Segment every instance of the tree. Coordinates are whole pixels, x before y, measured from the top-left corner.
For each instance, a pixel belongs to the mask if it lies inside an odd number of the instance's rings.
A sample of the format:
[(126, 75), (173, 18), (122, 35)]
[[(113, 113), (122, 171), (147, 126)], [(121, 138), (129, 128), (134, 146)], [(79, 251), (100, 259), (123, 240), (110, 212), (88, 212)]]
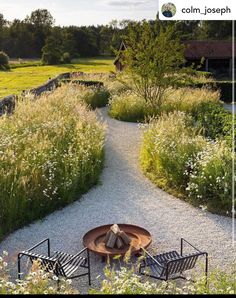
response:
[(37, 9), (31, 13), (30, 17), (27, 17), (28, 21), (32, 24), (37, 28), (47, 27), (46, 28), (52, 27), (55, 21), (50, 12), (46, 9)]
[(55, 21), (50, 13), (47, 9), (37, 9), (31, 13), (31, 15), (26, 17), (25, 22), (31, 25), (31, 29), (34, 34), (34, 41), (35, 47), (37, 52), (40, 53), (42, 48), (45, 44), (46, 39), (47, 37), (50, 33), (52, 27)]
[(198, 35), (197, 35), (199, 31), (199, 27), (200, 21), (193, 20), (189, 21), (190, 20), (187, 20), (183, 21), (176, 21), (175, 24), (175, 28), (181, 38), (181, 40), (189, 40), (198, 39)]
[(123, 62), (126, 66), (125, 72), (128, 76), (128, 82), (121, 79), (124, 84), (129, 85), (137, 95), (142, 96), (148, 104), (157, 109), (161, 106), (166, 91), (171, 87), (178, 85), (180, 78), (182, 79), (186, 78), (187, 69), (182, 67), (185, 62), (184, 55), (184, 45), (181, 44), (172, 25), (166, 26), (163, 28), (157, 20), (153, 25), (146, 21), (143, 21), (137, 24), (129, 24), (128, 29), (128, 33), (125, 37), (124, 40), (127, 47), (122, 58)]
[(57, 37), (53, 36), (51, 36), (47, 38), (45, 46), (42, 49), (42, 60), (43, 64), (48, 65), (53, 65), (61, 63), (62, 54), (63, 54), (60, 41)]
[(10, 69), (9, 63), (9, 59), (8, 55), (4, 52), (0, 52), (0, 70), (6, 70)]
[(222, 40), (228, 39), (228, 40), (232, 39), (232, 21), (231, 21), (227, 20), (229, 21), (201, 21), (199, 26), (197, 29), (197, 34), (200, 40), (201, 39), (211, 39)]
[(0, 12), (0, 50), (2, 46), (2, 41), (4, 37), (3, 35), (5, 27), (4, 29), (5, 25), (6, 27), (7, 22), (4, 18), (4, 17)]

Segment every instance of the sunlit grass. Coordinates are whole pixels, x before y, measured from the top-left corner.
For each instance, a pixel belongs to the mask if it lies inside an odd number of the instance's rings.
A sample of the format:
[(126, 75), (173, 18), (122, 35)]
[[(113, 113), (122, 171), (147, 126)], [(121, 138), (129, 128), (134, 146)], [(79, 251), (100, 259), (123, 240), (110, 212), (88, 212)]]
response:
[[(0, 98), (12, 94), (20, 94), (23, 90), (27, 90), (36, 87), (59, 74), (66, 72), (99, 72), (104, 73), (114, 71), (114, 64), (113, 66), (114, 58), (112, 57), (99, 57), (95, 58), (82, 58), (73, 60), (71, 64), (67, 64), (51, 66), (42, 66), (39, 61), (34, 62), (39, 66), (31, 66), (23, 67), (19, 64), (15, 65), (11, 71), (7, 72), (0, 72)], [(35, 63), (31, 61), (27, 63)]]

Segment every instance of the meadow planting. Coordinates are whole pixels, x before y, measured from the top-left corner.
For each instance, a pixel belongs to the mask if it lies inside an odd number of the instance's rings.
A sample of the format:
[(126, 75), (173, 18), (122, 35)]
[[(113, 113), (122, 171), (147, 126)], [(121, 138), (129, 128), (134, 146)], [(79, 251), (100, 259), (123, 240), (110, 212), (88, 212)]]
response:
[(70, 203), (76, 199), (98, 181), (103, 162), (104, 128), (97, 120), (95, 115), (82, 101), (76, 89), (69, 86), (64, 86), (48, 95), (44, 95), (37, 100), (27, 99), (18, 102), (14, 114), (9, 117), (5, 116), (0, 118), (0, 186), (1, 190), (0, 197), (0, 238), (19, 227)]
[(140, 156), (142, 169), (147, 176), (159, 186), (177, 196), (185, 199), (195, 205), (204, 207), (211, 211), (223, 214), (231, 214), (231, 206), (232, 202), (231, 193), (232, 171), (232, 157), (231, 148), (227, 145), (226, 141), (212, 140), (201, 135), (199, 130), (191, 125), (192, 120), (190, 116), (182, 112), (175, 112), (168, 115), (163, 115), (157, 119), (152, 120), (145, 132)]
[(110, 96), (110, 92), (104, 87), (95, 87), (97, 86), (91, 87), (85, 87), (80, 85), (76, 87), (78, 88), (77, 89), (80, 94), (81, 99), (90, 107), (93, 109), (97, 108), (104, 107), (108, 104)]
[(117, 93), (114, 85), (109, 104), (109, 115), (118, 120), (144, 123), (144, 137), (141, 149), (140, 160), (143, 171), (150, 179), (160, 187), (178, 197), (187, 200), (193, 204), (217, 213), (230, 215), (232, 202), (231, 186), (232, 182), (232, 149), (232, 119), (231, 114), (224, 110), (223, 104), (220, 100), (220, 91), (204, 88), (195, 88), (185, 87), (176, 89), (170, 88), (165, 92), (162, 103), (157, 109), (140, 96), (129, 90), (122, 90), (117, 82)]
[(158, 184), (166, 189), (169, 187), (173, 187), (181, 193), (186, 187), (188, 182), (186, 174), (188, 163), (188, 161), (193, 159), (206, 145), (206, 140), (200, 135), (197, 132), (190, 124), (191, 118), (180, 112), (175, 112), (169, 115), (163, 114), (158, 120), (154, 119), (151, 122), (148, 128), (144, 133), (144, 138), (141, 150), (141, 164), (144, 171)]
[(24, 295), (29, 294), (33, 295), (46, 294), (76, 294), (77, 292), (71, 286), (71, 280), (60, 280), (60, 287), (57, 286), (57, 282), (58, 278), (52, 273), (46, 273), (40, 266), (39, 262), (34, 262), (33, 266), (28, 274), (24, 276), (21, 276), (21, 280), (15, 280), (9, 275), (10, 267), (8, 260), (8, 253), (4, 250), (1, 256), (0, 254), (0, 295)]
[(210, 210), (217, 211), (218, 213), (231, 214), (232, 202), (232, 151), (225, 141), (208, 141), (206, 147), (200, 152), (198, 154), (196, 158), (189, 161), (188, 165), (191, 170), (190, 173), (186, 173), (189, 177), (188, 187), (186, 188), (188, 199), (196, 205), (205, 206)]
[[(117, 294), (132, 294), (130, 295), (139, 294), (157, 294), (161, 295), (182, 294), (235, 294), (235, 280), (234, 276), (231, 272), (233, 268), (225, 272), (218, 269), (212, 270), (208, 277), (208, 285), (205, 284), (205, 276), (201, 275), (195, 278), (195, 284), (190, 280), (190, 276), (187, 276), (187, 280), (184, 284), (180, 285), (173, 281), (165, 282), (158, 282), (140, 276), (137, 272), (139, 261), (134, 265), (129, 263), (125, 264), (128, 266), (121, 266), (119, 270), (108, 265), (104, 269), (104, 278), (98, 277), (99, 284), (96, 289), (91, 286), (87, 293), (90, 294), (101, 295), (108, 294), (112, 295)], [(78, 290), (74, 288), (71, 280), (60, 279), (59, 286), (57, 283), (58, 277), (53, 274), (53, 272), (47, 273), (41, 268), (39, 263), (35, 262), (34, 263), (29, 273), (21, 277), (21, 280), (14, 280), (12, 276), (9, 273), (8, 254), (5, 250), (1, 256), (0, 254), (0, 294), (2, 295), (9, 294), (30, 294), (37, 295), (60, 294), (64, 295), (73, 294), (79, 294)]]
[(169, 88), (166, 92), (163, 99), (162, 105), (157, 109), (156, 109), (141, 97), (131, 91), (124, 92), (113, 95), (109, 103), (110, 109), (109, 113), (111, 117), (119, 120), (135, 122), (142, 122), (149, 117), (153, 116), (157, 116), (163, 113), (169, 113), (175, 111), (180, 111), (192, 114), (197, 112), (199, 106), (203, 103), (219, 103), (220, 96), (219, 92), (204, 88), (198, 89), (200, 88), (183, 88), (175, 89)]
[(110, 108), (109, 113), (110, 116), (115, 119), (130, 122), (140, 122), (144, 121), (146, 115), (148, 110), (148, 107), (144, 99), (134, 94), (130, 91), (126, 91), (126, 92), (116, 95), (113, 96), (109, 103)]
[[(231, 272), (225, 272), (219, 269), (212, 270), (208, 278), (208, 284), (205, 283), (205, 276), (201, 275), (196, 278), (194, 278), (195, 282), (192, 281), (190, 276), (187, 276), (187, 281), (183, 284), (178, 284), (174, 281), (167, 281), (169, 282), (161, 281), (151, 280), (146, 277), (141, 277), (138, 273), (137, 265), (128, 264), (128, 266), (123, 266), (118, 270), (109, 266), (104, 269), (105, 277), (101, 282), (101, 285), (99, 289), (90, 290), (89, 294), (112, 295), (116, 294), (133, 295), (174, 295), (219, 294), (235, 294), (235, 279)], [(232, 266), (231, 271), (234, 270)]]

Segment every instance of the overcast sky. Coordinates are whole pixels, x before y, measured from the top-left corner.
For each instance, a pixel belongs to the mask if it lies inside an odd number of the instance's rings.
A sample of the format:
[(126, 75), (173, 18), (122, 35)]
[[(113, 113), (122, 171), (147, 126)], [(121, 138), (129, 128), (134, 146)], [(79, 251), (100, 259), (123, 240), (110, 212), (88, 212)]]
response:
[(2, 13), (6, 19), (10, 21), (16, 18), (23, 19), (33, 11), (39, 8), (44, 8), (48, 9), (56, 21), (56, 25), (87, 25), (108, 24), (113, 19), (121, 20), (124, 19), (140, 20), (145, 19), (154, 19), (156, 15), (158, 7), (158, 0), (50, 0), (0, 0), (0, 13)]

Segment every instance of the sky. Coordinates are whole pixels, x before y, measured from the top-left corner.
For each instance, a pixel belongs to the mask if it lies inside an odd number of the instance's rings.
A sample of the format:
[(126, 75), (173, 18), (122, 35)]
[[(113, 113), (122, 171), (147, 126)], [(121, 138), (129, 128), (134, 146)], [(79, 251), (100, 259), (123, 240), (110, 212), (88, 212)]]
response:
[(71, 25), (75, 25), (79, 26), (84, 25), (94, 25), (107, 24), (114, 19), (120, 20), (125, 19), (139, 20), (146, 19), (154, 19), (156, 16), (158, 8), (158, 0), (50, 0), (0, 0), (0, 11), (4, 16), (4, 18), (10, 21), (16, 18), (22, 20), (34, 10), (41, 8), (48, 9), (56, 21), (54, 24), (64, 26)]

